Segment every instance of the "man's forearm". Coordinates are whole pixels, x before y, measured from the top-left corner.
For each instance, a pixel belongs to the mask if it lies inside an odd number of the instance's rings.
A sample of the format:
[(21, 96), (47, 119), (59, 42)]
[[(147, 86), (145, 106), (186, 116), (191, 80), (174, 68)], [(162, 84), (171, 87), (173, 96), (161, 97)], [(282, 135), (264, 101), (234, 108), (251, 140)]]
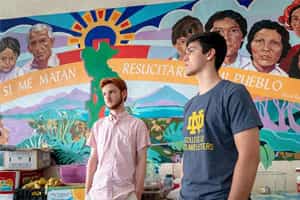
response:
[(141, 200), (143, 191), (144, 189), (144, 181), (146, 170), (146, 148), (142, 150), (141, 151), (139, 154), (138, 159), (136, 170), (136, 191), (137, 199), (140, 200)]
[(228, 200), (248, 200), (256, 175), (257, 169), (259, 162), (259, 157), (255, 155), (252, 159), (248, 159), (244, 158), (243, 159), (239, 158), (236, 164), (234, 171), (232, 183), (231, 188), (229, 195)]
[(92, 185), (94, 173), (95, 173), (97, 166), (97, 162), (96, 162), (93, 160), (89, 159), (87, 166), (86, 177), (86, 181), (85, 186), (86, 194), (88, 193)]

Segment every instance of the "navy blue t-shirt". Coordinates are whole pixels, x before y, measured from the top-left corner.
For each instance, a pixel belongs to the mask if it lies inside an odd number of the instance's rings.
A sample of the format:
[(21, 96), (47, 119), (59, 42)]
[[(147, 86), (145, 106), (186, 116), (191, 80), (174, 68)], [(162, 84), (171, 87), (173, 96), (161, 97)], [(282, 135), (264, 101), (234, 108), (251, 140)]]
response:
[(247, 129), (257, 127), (263, 127), (255, 106), (247, 90), (243, 85), (234, 83), (226, 80), (222, 80), (213, 88), (204, 94), (195, 96), (185, 105), (183, 135), (184, 133), (184, 152), (182, 188), (180, 192), (181, 198), (185, 200), (224, 200), (228, 197), (230, 190), (234, 168), (237, 160), (238, 153), (234, 141), (233, 135)]

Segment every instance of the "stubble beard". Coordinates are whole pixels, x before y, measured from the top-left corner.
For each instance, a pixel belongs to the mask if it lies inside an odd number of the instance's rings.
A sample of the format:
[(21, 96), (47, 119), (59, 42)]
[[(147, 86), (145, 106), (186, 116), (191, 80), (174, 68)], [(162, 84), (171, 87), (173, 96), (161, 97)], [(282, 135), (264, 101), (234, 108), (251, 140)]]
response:
[(119, 108), (123, 102), (122, 98), (120, 98), (119, 101), (114, 104), (110, 106), (106, 106), (111, 110), (115, 110)]

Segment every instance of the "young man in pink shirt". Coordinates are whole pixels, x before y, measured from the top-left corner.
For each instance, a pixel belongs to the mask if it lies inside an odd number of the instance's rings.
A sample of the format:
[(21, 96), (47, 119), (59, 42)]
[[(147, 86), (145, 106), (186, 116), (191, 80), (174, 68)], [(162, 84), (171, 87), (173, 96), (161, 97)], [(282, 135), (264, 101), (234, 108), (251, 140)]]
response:
[(150, 144), (149, 133), (145, 123), (141, 120), (130, 116), (125, 109), (124, 103), (127, 97), (127, 87), (124, 80), (117, 78), (108, 78), (102, 80), (100, 84), (104, 98), (105, 104), (110, 111), (110, 115), (100, 119), (92, 126), (91, 133), (86, 145), (91, 146), (91, 152), (87, 166), (86, 195), (92, 200), (141, 200), (144, 184), (144, 180), (146, 168), (146, 152), (147, 148)]

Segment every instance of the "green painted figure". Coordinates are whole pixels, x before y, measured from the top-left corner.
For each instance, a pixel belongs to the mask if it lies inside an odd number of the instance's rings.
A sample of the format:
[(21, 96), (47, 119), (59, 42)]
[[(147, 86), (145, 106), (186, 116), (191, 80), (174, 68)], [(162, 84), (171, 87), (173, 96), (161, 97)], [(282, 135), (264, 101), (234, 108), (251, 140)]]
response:
[(109, 77), (118, 77), (118, 74), (115, 72), (108, 66), (107, 61), (113, 57), (114, 55), (118, 53), (118, 50), (111, 48), (109, 44), (105, 42), (101, 42), (98, 51), (91, 47), (86, 47), (82, 52), (82, 57), (86, 71), (88, 76), (92, 78), (91, 83), (91, 91), (90, 99), (86, 103), (86, 109), (88, 110), (89, 114), (88, 126), (91, 127), (96, 120), (104, 116), (104, 102), (102, 94), (99, 85), (100, 81), (104, 78)]

